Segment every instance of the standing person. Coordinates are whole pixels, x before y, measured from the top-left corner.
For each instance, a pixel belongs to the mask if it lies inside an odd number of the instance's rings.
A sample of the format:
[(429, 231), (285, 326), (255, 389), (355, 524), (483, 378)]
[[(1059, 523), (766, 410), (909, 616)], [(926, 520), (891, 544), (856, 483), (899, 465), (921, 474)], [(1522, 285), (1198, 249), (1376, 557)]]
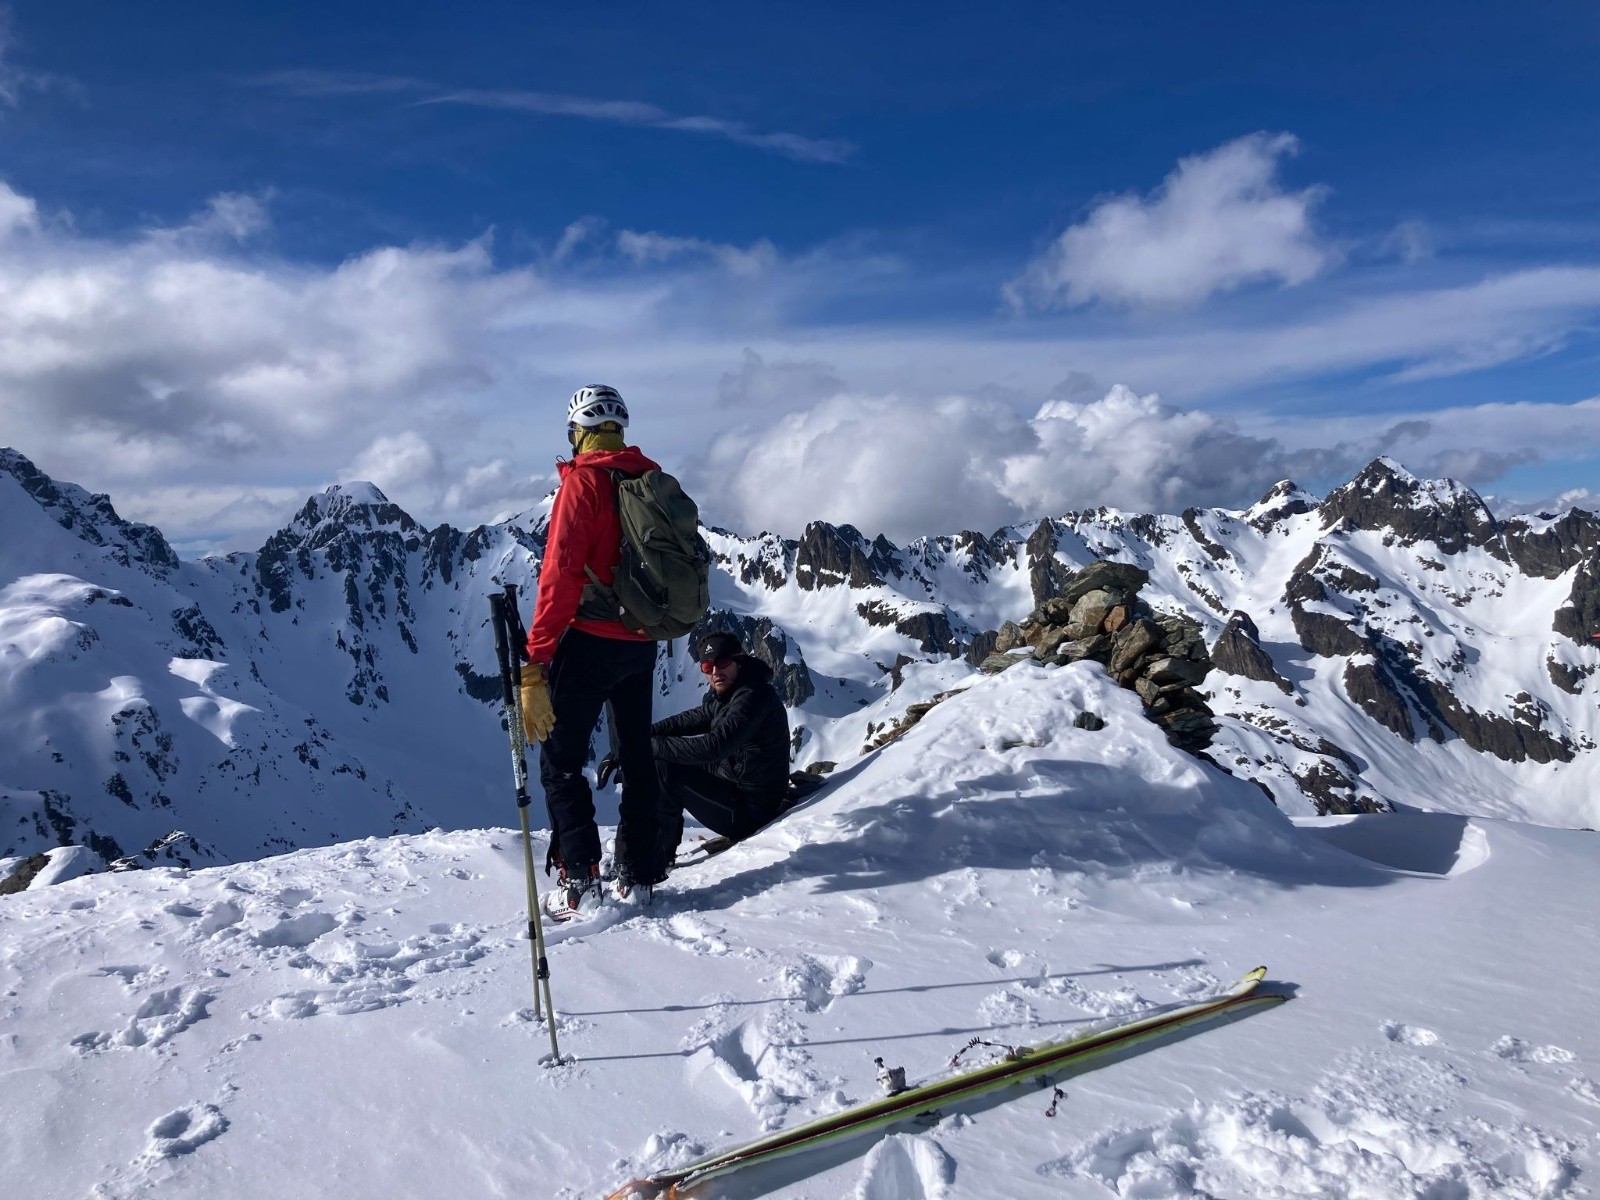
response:
[(521, 699), (525, 731), (530, 742), (541, 743), (540, 773), (552, 827), (552, 855), (559, 870), (558, 886), (546, 896), (546, 910), (558, 921), (595, 911), (604, 901), (600, 876), (601, 847), (591, 789), (584, 773), (593, 734), (604, 705), (612, 709), (619, 758), (624, 774), (616, 848), (615, 898), (648, 903), (656, 877), (658, 787), (650, 747), (655, 643), (648, 634), (628, 629), (605, 603), (596, 603), (596, 585), (613, 584), (623, 538), (616, 496), (616, 479), (659, 469), (657, 464), (623, 441), (630, 415), (618, 391), (605, 385), (590, 385), (575, 392), (568, 406), (568, 438), (574, 452), (572, 461), (558, 460), (559, 484), (548, 525), (533, 617), (529, 629)]
[(713, 831), (736, 841), (749, 836), (783, 812), (788, 792), (790, 735), (785, 705), (772, 683), (772, 672), (765, 662), (745, 654), (736, 635), (718, 630), (705, 636), (698, 657), (709, 686), (702, 704), (654, 724), (652, 742), (660, 788), (658, 872), (663, 877), (672, 864), (682, 833), (685, 810)]

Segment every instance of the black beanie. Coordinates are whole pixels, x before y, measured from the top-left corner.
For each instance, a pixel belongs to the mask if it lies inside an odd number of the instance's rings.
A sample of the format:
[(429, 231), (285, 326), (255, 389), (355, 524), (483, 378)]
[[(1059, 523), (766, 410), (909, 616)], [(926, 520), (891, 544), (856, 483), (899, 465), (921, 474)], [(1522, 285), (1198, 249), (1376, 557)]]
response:
[(743, 648), (737, 636), (727, 631), (716, 630), (706, 634), (701, 643), (698, 660), (702, 662), (734, 657), (743, 653)]

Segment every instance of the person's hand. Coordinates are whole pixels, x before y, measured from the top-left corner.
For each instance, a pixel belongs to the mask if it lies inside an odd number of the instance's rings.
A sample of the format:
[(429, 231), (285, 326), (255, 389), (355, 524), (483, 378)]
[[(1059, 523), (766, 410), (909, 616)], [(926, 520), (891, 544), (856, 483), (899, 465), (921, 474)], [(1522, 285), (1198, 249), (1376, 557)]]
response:
[(620, 761), (613, 751), (604, 756), (597, 765), (597, 785), (600, 789), (607, 787), (611, 779), (615, 777), (619, 785), (622, 783)]
[(543, 668), (539, 664), (530, 663), (523, 666), (521, 674), (520, 707), (524, 733), (529, 743), (541, 743), (548, 737), (554, 726), (555, 720), (551, 699)]

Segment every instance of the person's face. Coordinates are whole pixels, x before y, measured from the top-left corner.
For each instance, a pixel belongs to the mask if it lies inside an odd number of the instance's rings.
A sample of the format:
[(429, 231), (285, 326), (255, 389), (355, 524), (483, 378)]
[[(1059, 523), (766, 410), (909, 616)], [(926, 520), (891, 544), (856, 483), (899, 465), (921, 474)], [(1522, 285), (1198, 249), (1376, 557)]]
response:
[(734, 686), (738, 672), (738, 665), (736, 660), (732, 657), (709, 660), (701, 663), (701, 670), (707, 674), (709, 685), (718, 695), (724, 694)]

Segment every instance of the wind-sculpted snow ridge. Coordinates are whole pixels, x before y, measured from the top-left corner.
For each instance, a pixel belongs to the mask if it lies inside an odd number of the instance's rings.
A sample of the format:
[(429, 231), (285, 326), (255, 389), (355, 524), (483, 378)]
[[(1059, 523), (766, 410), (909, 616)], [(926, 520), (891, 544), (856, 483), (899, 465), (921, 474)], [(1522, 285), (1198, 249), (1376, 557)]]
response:
[[(1092, 509), (1000, 530), (925, 537), (904, 545), (815, 521), (799, 539), (707, 531), (716, 559), (708, 624), (735, 630), (773, 667), (791, 709), (796, 765), (852, 759), (917, 705), (972, 678), (1005, 621), (1019, 621), (1095, 558), (1138, 564), (1151, 578), (1141, 595), (1158, 611), (1192, 618), (1223, 665), (1200, 688), (1220, 725), (1207, 754), (1291, 814), (1414, 807), (1578, 826), (1600, 825), (1600, 642), (1600, 519), (1581, 511), (1498, 522), (1470, 488), (1415, 477), (1382, 458), (1322, 502), (1285, 480), (1246, 511), (1190, 510), (1173, 517)], [(49, 479), (15, 450), (0, 466), (0, 878), (50, 849), (77, 844), (98, 863), (195, 865), (230, 861), (367, 834), (480, 825), (503, 819), (507, 785), (485, 596), (506, 582), (529, 588), (537, 577), (547, 505), (474, 531), (422, 527), (369, 483), (335, 486), (314, 497), (258, 551), (180, 563), (156, 530), (122, 520), (106, 498)], [(697, 701), (702, 681), (682, 640), (657, 662), (657, 712), (674, 712)]]
[[(1291, 1002), (1237, 1023), (1220, 1023), (1059, 1081), (1062, 1097), (1028, 1083), (872, 1137), (728, 1176), (718, 1196), (863, 1200), (1258, 1195), (1344, 1200), (1378, 1196), (1577, 1197), (1600, 1162), (1593, 1131), (1600, 1052), (1587, 988), (1599, 963), (1600, 843), (1592, 834), (1424, 812), (1289, 820), (1252, 786), (1172, 747), (1130, 694), (1090, 667), (1021, 665), (962, 687), (889, 747), (840, 764), (833, 785), (788, 817), (721, 855), (675, 872), (650, 908), (615, 907), (600, 921), (551, 929), (549, 955), (564, 1066), (540, 1066), (549, 1036), (532, 1018), (520, 837), (504, 828), (372, 838), (238, 865), (89, 876), (0, 899), (0, 1065), (23, 1086), (0, 1089), (0, 1155), (16, 1195), (193, 1198), (261, 1199), (338, 1193), (342, 1200), (465, 1194), (593, 1198), (632, 1178), (873, 1098), (878, 1057), (920, 1082), (976, 1037), (969, 1060), (1209, 995), (1259, 961)], [(1083, 710), (1106, 718), (1098, 731), (1073, 724)]]

